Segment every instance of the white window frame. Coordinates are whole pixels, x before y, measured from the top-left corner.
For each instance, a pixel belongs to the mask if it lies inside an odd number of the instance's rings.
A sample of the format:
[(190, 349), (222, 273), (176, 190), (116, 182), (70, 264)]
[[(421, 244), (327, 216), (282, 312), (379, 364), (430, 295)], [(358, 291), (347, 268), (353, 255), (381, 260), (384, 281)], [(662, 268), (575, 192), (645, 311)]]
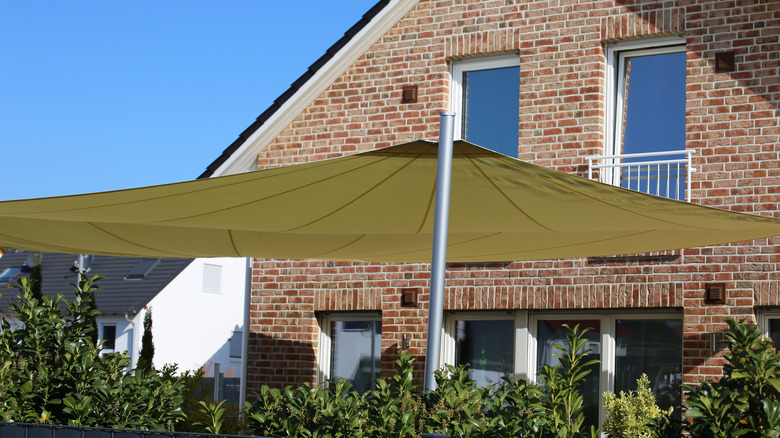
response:
[(505, 55), (497, 55), (455, 60), (451, 64), (450, 111), (455, 113), (454, 134), (454, 139), (458, 140), (462, 140), (463, 98), (463, 72), (520, 66), (520, 58), (519, 54), (507, 54)]
[(758, 319), (759, 327), (764, 337), (770, 337), (770, 321), (775, 319), (780, 320), (780, 309), (773, 309), (775, 310), (764, 311), (759, 314)]
[(319, 318), (320, 325), (318, 365), (317, 375), (319, 384), (327, 384), (331, 378), (332, 350), (332, 340), (330, 335), (333, 321), (375, 321), (382, 322), (382, 318), (381, 313), (376, 312), (344, 313), (335, 312), (322, 314)]
[(614, 380), (616, 364), (616, 344), (615, 340), (616, 320), (651, 320), (655, 319), (662, 320), (671, 319), (677, 316), (683, 323), (683, 314), (679, 311), (672, 312), (662, 311), (663, 312), (637, 313), (593, 313), (589, 312), (571, 313), (543, 313), (531, 315), (529, 323), (530, 331), (528, 353), (531, 373), (529, 381), (536, 381), (537, 346), (537, 334), (538, 320), (600, 320), (601, 337), (599, 395), (600, 400), (599, 413), (599, 423), (603, 424), (606, 417), (606, 410), (602, 399), (603, 393), (607, 391), (614, 392)]
[[(685, 36), (671, 36), (667, 37), (612, 43), (605, 46), (606, 56), (606, 92), (605, 143), (604, 150), (606, 156), (622, 155), (622, 138), (621, 131), (625, 118), (623, 109), (624, 93), (625, 64), (623, 60), (627, 57), (632, 57), (684, 52), (686, 41)], [(609, 167), (602, 169), (606, 176), (601, 180), (616, 185), (620, 184), (620, 173)], [(610, 158), (606, 164), (611, 164), (615, 163), (615, 158)]]
[(513, 379), (517, 380), (521, 378), (527, 379), (529, 363), (525, 360), (528, 340), (528, 311), (473, 311), (451, 312), (447, 314), (442, 329), (442, 352), (440, 356), (440, 369), (447, 365), (455, 365), (455, 349), (456, 341), (455, 337), (456, 321), (462, 320), (469, 321), (510, 320), (514, 320), (514, 356)]
[[(614, 392), (614, 379), (616, 364), (616, 345), (615, 336), (617, 320), (659, 320), (678, 319), (683, 323), (683, 312), (666, 310), (616, 313), (608, 313), (601, 311), (549, 311), (539, 312), (523, 310), (514, 310), (510, 311), (467, 311), (449, 312), (446, 316), (442, 332), (442, 342), (441, 365), (455, 365), (455, 325), (457, 320), (500, 320), (515, 319), (514, 357), (514, 380), (521, 378), (533, 382), (537, 382), (537, 360), (538, 338), (537, 329), (539, 320), (598, 320), (600, 325), (601, 358), (599, 376), (599, 398), (606, 391)], [(599, 424), (604, 423), (606, 416), (606, 411), (602, 399), (599, 408)]]

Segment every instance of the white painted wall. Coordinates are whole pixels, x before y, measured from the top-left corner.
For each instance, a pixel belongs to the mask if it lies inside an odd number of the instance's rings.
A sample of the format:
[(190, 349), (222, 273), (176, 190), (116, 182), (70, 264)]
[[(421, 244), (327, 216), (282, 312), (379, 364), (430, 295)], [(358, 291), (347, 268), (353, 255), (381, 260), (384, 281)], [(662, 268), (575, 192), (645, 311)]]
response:
[[(207, 377), (213, 376), (213, 364), (218, 362), (225, 377), (241, 377), (241, 357), (229, 358), (231, 336), (234, 331), (242, 331), (246, 272), (246, 258), (213, 258), (208, 259), (196, 259), (159, 294), (146, 306), (152, 308), (153, 322), (153, 339), (155, 348), (154, 365), (157, 370), (167, 363), (177, 363), (180, 371), (204, 368)], [(204, 291), (204, 265), (210, 265), (207, 269), (220, 268), (219, 292)], [(135, 335), (137, 342), (133, 350), (140, 351), (143, 315), (139, 315), (136, 322)]]
[(125, 315), (111, 314), (101, 314), (96, 319), (98, 326), (98, 337), (103, 340), (104, 327), (112, 325), (116, 327), (116, 338), (114, 352), (126, 351), (130, 355), (132, 362), (133, 369), (137, 363), (139, 346), (137, 340), (140, 335), (138, 328), (141, 325), (137, 314), (131, 314), (127, 316), (130, 320), (126, 319)]
[[(138, 314), (132, 314), (128, 315), (129, 321), (124, 315), (112, 314), (102, 314), (96, 317), (98, 328), (98, 336), (102, 340), (104, 327), (108, 325), (112, 325), (116, 327), (116, 336), (114, 352), (127, 352), (130, 356), (132, 360), (132, 367), (135, 367), (140, 346), (140, 341), (141, 331), (137, 328), (141, 326), (141, 321)], [(22, 324), (11, 314), (5, 314), (0, 316), (11, 324), (12, 329), (18, 328)]]
[[(177, 363), (180, 371), (203, 368), (207, 377), (213, 377), (213, 364), (218, 362), (225, 377), (241, 377), (241, 357), (230, 358), (230, 339), (234, 331), (242, 331), (246, 281), (246, 258), (215, 258), (210, 259), (196, 259), (146, 306), (153, 309), (153, 340), (155, 348), (154, 365), (159, 370), (164, 364)], [(144, 311), (137, 314), (102, 314), (97, 317), (99, 336), (103, 337), (103, 326), (116, 325), (115, 351), (127, 351), (132, 360), (132, 368), (136, 366), (141, 347)], [(222, 267), (218, 292), (204, 291), (204, 268), (205, 264)], [(14, 326), (19, 323), (10, 315), (1, 315)]]

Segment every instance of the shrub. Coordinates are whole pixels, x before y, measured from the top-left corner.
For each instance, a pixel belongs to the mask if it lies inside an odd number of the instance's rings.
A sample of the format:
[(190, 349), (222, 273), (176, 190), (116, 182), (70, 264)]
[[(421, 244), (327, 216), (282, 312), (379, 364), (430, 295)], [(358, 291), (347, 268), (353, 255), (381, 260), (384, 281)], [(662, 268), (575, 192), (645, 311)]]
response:
[(730, 351), (723, 356), (729, 361), (724, 367), (724, 376), (717, 382), (706, 381), (697, 387), (683, 386), (688, 392), (687, 402), (690, 407), (685, 413), (685, 417), (692, 421), (688, 428), (693, 437), (732, 437), (739, 436), (748, 438), (780, 435), (780, 355), (772, 348), (771, 340), (763, 337), (756, 326), (728, 319), (729, 330), (726, 336)]
[[(13, 329), (7, 321), (0, 322), (0, 421), (45, 423), (123, 428), (171, 430), (175, 422), (181, 417), (182, 383), (174, 376), (175, 366), (160, 372), (127, 372), (131, 359), (124, 353), (100, 355), (100, 345), (92, 341), (95, 334), (94, 318), (99, 312), (95, 310), (91, 298), (97, 288), (95, 282), (101, 278), (83, 276), (80, 284), (74, 287), (76, 299), (69, 303), (60, 295), (38, 299), (33, 295), (30, 279), (22, 278), (15, 287), (21, 292), (10, 309), (23, 326)], [(61, 314), (63, 306), (70, 317)]]
[(547, 420), (545, 428), (548, 435), (560, 438), (574, 438), (588, 436), (597, 436), (598, 432), (592, 426), (589, 435), (584, 431), (585, 425), (585, 416), (583, 412), (583, 397), (581, 393), (581, 388), (585, 378), (590, 372), (587, 367), (599, 362), (595, 360), (586, 361), (590, 350), (585, 348), (587, 341), (585, 335), (590, 329), (580, 330), (579, 324), (572, 328), (565, 324), (563, 326), (568, 329), (567, 336), (567, 347), (555, 344), (559, 352), (553, 355), (559, 359), (560, 364), (553, 367), (546, 365), (538, 372), (544, 385), (545, 396), (542, 403)]
[(349, 392), (350, 384), (343, 379), (332, 383), (328, 386), (319, 390), (307, 384), (295, 389), (289, 387), (282, 390), (263, 387), (256, 403), (249, 408), (250, 429), (256, 434), (264, 436), (286, 437), (339, 436), (347, 437), (362, 436), (362, 428), (366, 424), (368, 412), (364, 409), (364, 398), (356, 392)]
[(234, 435), (243, 434), (245, 427), (238, 402), (219, 404), (212, 398), (213, 390), (213, 384), (204, 381), (205, 371), (201, 368), (191, 371), (183, 372), (180, 376), (183, 386), (183, 401), (182, 405), (183, 417), (176, 425), (176, 430), (185, 432), (208, 433), (208, 426), (214, 427), (216, 411), (221, 409), (219, 428), (220, 433)]
[(480, 388), (470, 379), (467, 366), (449, 367), (434, 374), (438, 385), (434, 392), (422, 392), (413, 380), (413, 358), (404, 352), (396, 361), (397, 373), (392, 377), (376, 379), (376, 388), (364, 395), (349, 391), (350, 387), (346, 380), (332, 382), (327, 387), (313, 388), (308, 384), (298, 388), (272, 389), (264, 385), (254, 404), (247, 403), (246, 410), (252, 432), (264, 436), (295, 437), (323, 436), (360, 437), (419, 437), (424, 433), (444, 433), (454, 437), (474, 437), (489, 438), (510, 437), (575, 438), (584, 437), (583, 424), (581, 384), (588, 372), (585, 368), (596, 361), (586, 361), (584, 333), (577, 327), (569, 331), (569, 347), (558, 346), (561, 365), (544, 369), (543, 386), (522, 380), (514, 381), (506, 379), (497, 387)]
[(365, 397), (366, 405), (369, 415), (365, 430), (365, 436), (381, 438), (408, 437), (419, 437), (425, 429), (424, 411), (425, 407), (422, 397), (413, 381), (414, 359), (407, 353), (402, 353), (395, 362), (397, 373), (389, 378), (379, 378), (376, 382), (376, 388)]
[(637, 381), (637, 389), (628, 393), (621, 391), (618, 395), (608, 392), (604, 393), (606, 412), (606, 419), (603, 425), (604, 432), (611, 438), (653, 438), (657, 436), (652, 426), (655, 420), (663, 416), (671, 415), (673, 408), (664, 413), (656, 404), (655, 399), (649, 386), (650, 382), (646, 374), (642, 374)]

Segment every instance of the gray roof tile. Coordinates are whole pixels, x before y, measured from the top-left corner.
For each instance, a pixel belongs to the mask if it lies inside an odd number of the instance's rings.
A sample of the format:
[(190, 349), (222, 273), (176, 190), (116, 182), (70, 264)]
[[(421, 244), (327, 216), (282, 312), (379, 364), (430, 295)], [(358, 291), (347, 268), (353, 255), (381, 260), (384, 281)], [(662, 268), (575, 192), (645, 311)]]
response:
[[(138, 258), (106, 256), (94, 256), (88, 276), (100, 274), (106, 278), (97, 282), (100, 289), (95, 294), (98, 309), (103, 313), (137, 313), (190, 264), (193, 259), (159, 259), (159, 263)], [(44, 295), (62, 294), (71, 302), (75, 297), (71, 283), (75, 283), (77, 279), (74, 262), (78, 261), (78, 254), (42, 253), (42, 268), (43, 282), (42, 291)], [(28, 251), (11, 251), (0, 258), (0, 275), (8, 268), (26, 267), (9, 282), (0, 282), (0, 312), (6, 313), (13, 298), (16, 294), (15, 290), (5, 290), (6, 285), (15, 283), (18, 278), (29, 273), (28, 267), (32, 259), (32, 253)], [(126, 278), (141, 262), (153, 266), (142, 278)]]

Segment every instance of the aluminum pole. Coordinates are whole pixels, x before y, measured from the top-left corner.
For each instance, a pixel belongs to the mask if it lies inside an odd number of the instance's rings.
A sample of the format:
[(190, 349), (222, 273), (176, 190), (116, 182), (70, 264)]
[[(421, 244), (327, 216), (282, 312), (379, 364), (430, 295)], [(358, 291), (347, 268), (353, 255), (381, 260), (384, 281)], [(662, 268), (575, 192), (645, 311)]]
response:
[(431, 391), (436, 389), (436, 382), (433, 374), (439, 367), (440, 363), (441, 341), (443, 313), (443, 301), (445, 278), (450, 193), (455, 113), (449, 112), (440, 112), (440, 128), (438, 148), (435, 213), (433, 247), (430, 290), (426, 361), (424, 384), (426, 390)]
[(251, 287), (252, 283), (252, 271), (253, 257), (246, 257), (245, 282), (242, 337), (241, 354), (241, 368), (239, 401), (240, 413), (241, 419), (245, 414), (243, 408), (246, 401), (247, 385), (248, 359), (248, 344), (250, 320)]

